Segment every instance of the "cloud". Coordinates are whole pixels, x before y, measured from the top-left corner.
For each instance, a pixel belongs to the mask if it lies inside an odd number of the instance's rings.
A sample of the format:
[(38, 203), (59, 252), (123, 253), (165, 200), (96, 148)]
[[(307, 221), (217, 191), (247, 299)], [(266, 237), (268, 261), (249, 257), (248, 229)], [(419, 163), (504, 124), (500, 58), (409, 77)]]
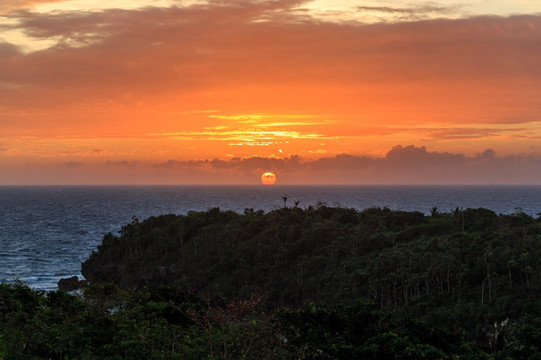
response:
[(3, 0), (0, 4), (0, 15), (23, 9), (27, 9), (35, 6), (41, 4), (58, 2), (67, 1), (65, 0)]
[(229, 160), (221, 160), (217, 159), (209, 160), (188, 160), (184, 161), (178, 160), (169, 160), (165, 162), (156, 163), (152, 165), (154, 168), (167, 169), (191, 169), (195, 168), (211, 170), (230, 170), (253, 173), (251, 172), (265, 171), (270, 169), (291, 170), (297, 171), (304, 166), (301, 161), (299, 156), (293, 155), (294, 156), (283, 158), (269, 158), (254, 156), (256, 157), (240, 158), (233, 158)]
[(24, 103), (43, 106), (65, 102), (73, 103), (77, 99), (120, 99), (128, 93), (135, 97), (178, 91), (194, 91), (212, 88), (255, 84), (308, 84), (322, 82), (353, 85), (359, 82), (416, 81), (455, 81), (463, 78), (482, 81), (509, 78), (535, 81), (541, 74), (538, 64), (541, 58), (541, 20), (540, 16), (519, 16), (506, 18), (486, 17), (457, 20), (435, 20), (406, 23), (365, 25), (324, 23), (304, 17), (297, 21), (275, 17), (268, 21), (258, 21), (265, 14), (291, 10), (298, 2), (292, 1), (254, 2), (243, 1), (231, 4), (217, 3), (187, 7), (147, 8), (140, 10), (109, 10), (101, 12), (42, 14), (28, 12), (18, 13), (19, 25), (13, 25), (34, 37), (44, 39), (59, 38), (59, 44), (51, 49), (25, 55), (11, 47), (0, 56), (0, 76), (7, 83), (22, 86), (19, 90), (2, 91), (1, 106)]
[(105, 163), (105, 167), (116, 167), (131, 168), (135, 168), (140, 167), (144, 163), (136, 160), (134, 161), (123, 160), (113, 161), (110, 160)]
[(63, 162), (62, 166), (69, 168), (76, 168), (84, 166), (85, 164), (81, 162), (80, 162), (73, 161)]
[(363, 13), (376, 14), (380, 17), (390, 16), (390, 19), (394, 21), (416, 21), (424, 19), (433, 18), (435, 14), (443, 18), (443, 15), (454, 15), (460, 13), (461, 7), (457, 5), (444, 6), (431, 2), (425, 2), (412, 7), (380, 6), (356, 6), (355, 9), (359, 12)]
[(426, 167), (448, 165), (460, 165), (465, 163), (466, 157), (461, 154), (453, 154), (446, 152), (428, 152), (425, 147), (418, 147), (411, 145), (404, 147), (400, 145), (397, 145), (390, 150), (386, 155), (383, 161), (385, 166), (402, 167), (410, 167), (414, 166), (419, 167)]
[(454, 185), (463, 184), (541, 184), (541, 156), (530, 154), (499, 155), (492, 149), (487, 149), (473, 156), (442, 151), (429, 151), (425, 147), (412, 145), (396, 145), (382, 157), (372, 157), (343, 154), (315, 159), (306, 159), (299, 156), (290, 156), (283, 158), (253, 157), (244, 158), (195, 160), (184, 160), (172, 159), (160, 162), (125, 160), (111, 160), (104, 163), (96, 159), (84, 162), (68, 161), (58, 165), (49, 166), (42, 164), (0, 162), (0, 170), (4, 176), (0, 180), (0, 184), (197, 184), (259, 184), (262, 173), (272, 171), (278, 176), (278, 184), (446, 184)]
[[(423, 130), (432, 138), (446, 140), (476, 139), (488, 138), (509, 135), (514, 135), (525, 132), (527, 129), (523, 127), (514, 127), (492, 128), (482, 127), (484, 128), (473, 128), (460, 127), (456, 128), (449, 128), (427, 129)], [(526, 119), (521, 119), (525, 122), (530, 122)]]
[(174, 168), (178, 168), (189, 167), (190, 162), (174, 160), (167, 160), (169, 161), (153, 164), (154, 169), (155, 168), (170, 169)]
[[(141, 137), (152, 132), (178, 134), (178, 141), (224, 140), (230, 135), (232, 144), (264, 144), (268, 139), (256, 138), (282, 136), (298, 143), (307, 140), (304, 136), (316, 141), (349, 136), (353, 145), (328, 148), (312, 145), (307, 151), (327, 150), (331, 153), (360, 153), (357, 143), (370, 141), (381, 144), (377, 152), (395, 143), (419, 143), (423, 140), (452, 142), (479, 141), (488, 138), (509, 137), (515, 141), (539, 137), (539, 114), (541, 110), (541, 16), (479, 17), (452, 20), (441, 19), (371, 25), (352, 22), (329, 22), (314, 18), (301, 10), (303, 1), (216, 1), (192, 6), (130, 10), (115, 9), (87, 12), (39, 13), (24, 11), (9, 14), (12, 23), (6, 26), (40, 40), (55, 39), (56, 46), (26, 54), (14, 44), (0, 43), (0, 105), (5, 136), (78, 135), (84, 134), (97, 139), (112, 135)], [(269, 121), (264, 132), (228, 133), (222, 129), (201, 131), (210, 126), (230, 126), (235, 119), (218, 116), (257, 114), (328, 114), (336, 123), (332, 127), (307, 119)], [(413, 8), (395, 6), (373, 10), (413, 14), (447, 9), (425, 3)], [(369, 133), (376, 126), (388, 129), (405, 129), (388, 140), (382, 133)], [(224, 154), (248, 155), (228, 148), (219, 153), (203, 156), (223, 158)], [(212, 119), (196, 111), (201, 109), (219, 109)], [(412, 129), (422, 131), (424, 137), (410, 134)], [(132, 149), (122, 149), (122, 157)], [(527, 124), (513, 129), (512, 124)]]
[(337, 171), (341, 172), (346, 171), (357, 171), (368, 168), (374, 165), (377, 161), (376, 159), (365, 156), (355, 156), (347, 154), (340, 154), (333, 157), (327, 158), (321, 158), (311, 163), (307, 164), (314, 172), (321, 171)]
[(495, 151), (491, 149), (486, 149), (488, 150), (483, 151), (478, 157), (482, 159), (494, 159), (496, 153)]
[(431, 12), (449, 12), (450, 9), (454, 9), (454, 7), (448, 7), (432, 5), (428, 4), (424, 4), (417, 7), (412, 7), (408, 8), (404, 7), (399, 7), (377, 6), (357, 6), (356, 9), (360, 11), (371, 11), (385, 13), (402, 13), (411, 14)]
[(541, 181), (541, 156), (518, 154), (498, 157), (494, 150), (488, 149), (472, 157), (457, 153), (429, 151), (424, 147), (396, 145), (381, 158), (344, 154), (312, 160), (294, 156), (282, 158), (273, 158), (253, 157), (241, 159), (186, 161), (176, 160), (153, 164), (154, 169), (166, 170), (171, 174), (186, 174), (186, 172), (196, 172), (203, 183), (207, 181), (213, 183), (218, 179), (231, 183), (240, 182), (257, 183), (260, 175), (266, 171), (276, 172), (282, 183), (317, 184), (468, 184), (533, 184)]

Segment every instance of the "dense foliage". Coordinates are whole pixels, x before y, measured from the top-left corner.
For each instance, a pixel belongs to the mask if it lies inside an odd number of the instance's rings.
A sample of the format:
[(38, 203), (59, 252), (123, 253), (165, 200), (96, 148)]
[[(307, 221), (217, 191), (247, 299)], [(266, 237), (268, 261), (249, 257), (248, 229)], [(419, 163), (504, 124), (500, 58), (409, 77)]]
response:
[(169, 288), (155, 288), (150, 290), (125, 292), (118, 289), (115, 285), (91, 286), (86, 289), (83, 297), (58, 291), (45, 293), (31, 289), (21, 284), (11, 285), (1, 284), (0, 289), (0, 358), (7, 359), (255, 359), (437, 359), (445, 358), (488, 359), (487, 354), (462, 340), (458, 335), (442, 329), (429, 329), (420, 323), (410, 320), (397, 324), (373, 304), (359, 300), (348, 306), (320, 307), (310, 304), (298, 310), (266, 308), (258, 295), (217, 305)]
[(108, 233), (97, 250), (82, 266), (83, 274), (90, 284), (81, 295), (35, 291), (21, 285), (0, 285), (0, 358), (46, 358), (293, 359), (541, 359), (541, 221), (519, 211), (510, 215), (499, 215), (487, 209), (457, 209), (446, 214), (433, 209), (430, 215), (376, 208), (359, 211), (353, 209), (333, 208), (321, 204), (307, 209), (285, 208), (267, 213), (248, 209), (242, 214), (216, 209), (184, 215), (166, 215), (141, 221), (135, 219), (123, 228), (119, 237)]

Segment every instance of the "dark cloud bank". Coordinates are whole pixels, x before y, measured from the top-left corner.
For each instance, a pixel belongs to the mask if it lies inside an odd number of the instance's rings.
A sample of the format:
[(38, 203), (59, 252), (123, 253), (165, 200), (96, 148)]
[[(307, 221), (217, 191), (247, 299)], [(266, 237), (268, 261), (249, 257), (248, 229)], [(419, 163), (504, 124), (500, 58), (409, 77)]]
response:
[(516, 155), (498, 156), (491, 148), (474, 156), (444, 152), (427, 151), (425, 147), (399, 145), (394, 147), (383, 158), (376, 158), (344, 154), (312, 160), (303, 159), (297, 155), (284, 158), (266, 158), (262, 157), (238, 158), (227, 160), (192, 160), (188, 161), (170, 160), (153, 164), (137, 162), (107, 162), (107, 168), (137, 169), (150, 171), (165, 183), (204, 183), (211, 184), (258, 183), (260, 175), (266, 171), (272, 171), (276, 173), (281, 184), (541, 184), (541, 156), (531, 155)]

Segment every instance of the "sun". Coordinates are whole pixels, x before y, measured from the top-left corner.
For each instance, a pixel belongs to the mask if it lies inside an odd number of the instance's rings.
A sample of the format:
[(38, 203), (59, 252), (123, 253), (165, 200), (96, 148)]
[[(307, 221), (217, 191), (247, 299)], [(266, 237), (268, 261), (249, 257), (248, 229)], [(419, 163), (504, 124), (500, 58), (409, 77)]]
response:
[(276, 182), (276, 176), (274, 173), (270, 172), (265, 172), (261, 177), (261, 182), (265, 185), (274, 185)]

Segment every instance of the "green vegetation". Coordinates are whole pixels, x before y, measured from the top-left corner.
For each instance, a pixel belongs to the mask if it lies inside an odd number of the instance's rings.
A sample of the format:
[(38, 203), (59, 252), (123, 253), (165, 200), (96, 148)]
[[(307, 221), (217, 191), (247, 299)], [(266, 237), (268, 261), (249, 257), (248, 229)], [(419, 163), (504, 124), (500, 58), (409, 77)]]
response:
[(376, 208), (361, 211), (320, 205), (308, 208), (284, 208), (267, 213), (248, 209), (242, 214), (216, 209), (184, 215), (166, 215), (141, 221), (135, 219), (123, 228), (119, 237), (107, 233), (98, 249), (81, 267), (89, 285), (79, 295), (31, 290), (22, 284), (0, 285), (0, 358), (117, 359), (125, 358), (192, 359), (541, 359), (541, 221), (519, 211), (510, 215), (499, 215), (487, 209), (457, 209), (446, 214), (432, 208), (431, 215)]

